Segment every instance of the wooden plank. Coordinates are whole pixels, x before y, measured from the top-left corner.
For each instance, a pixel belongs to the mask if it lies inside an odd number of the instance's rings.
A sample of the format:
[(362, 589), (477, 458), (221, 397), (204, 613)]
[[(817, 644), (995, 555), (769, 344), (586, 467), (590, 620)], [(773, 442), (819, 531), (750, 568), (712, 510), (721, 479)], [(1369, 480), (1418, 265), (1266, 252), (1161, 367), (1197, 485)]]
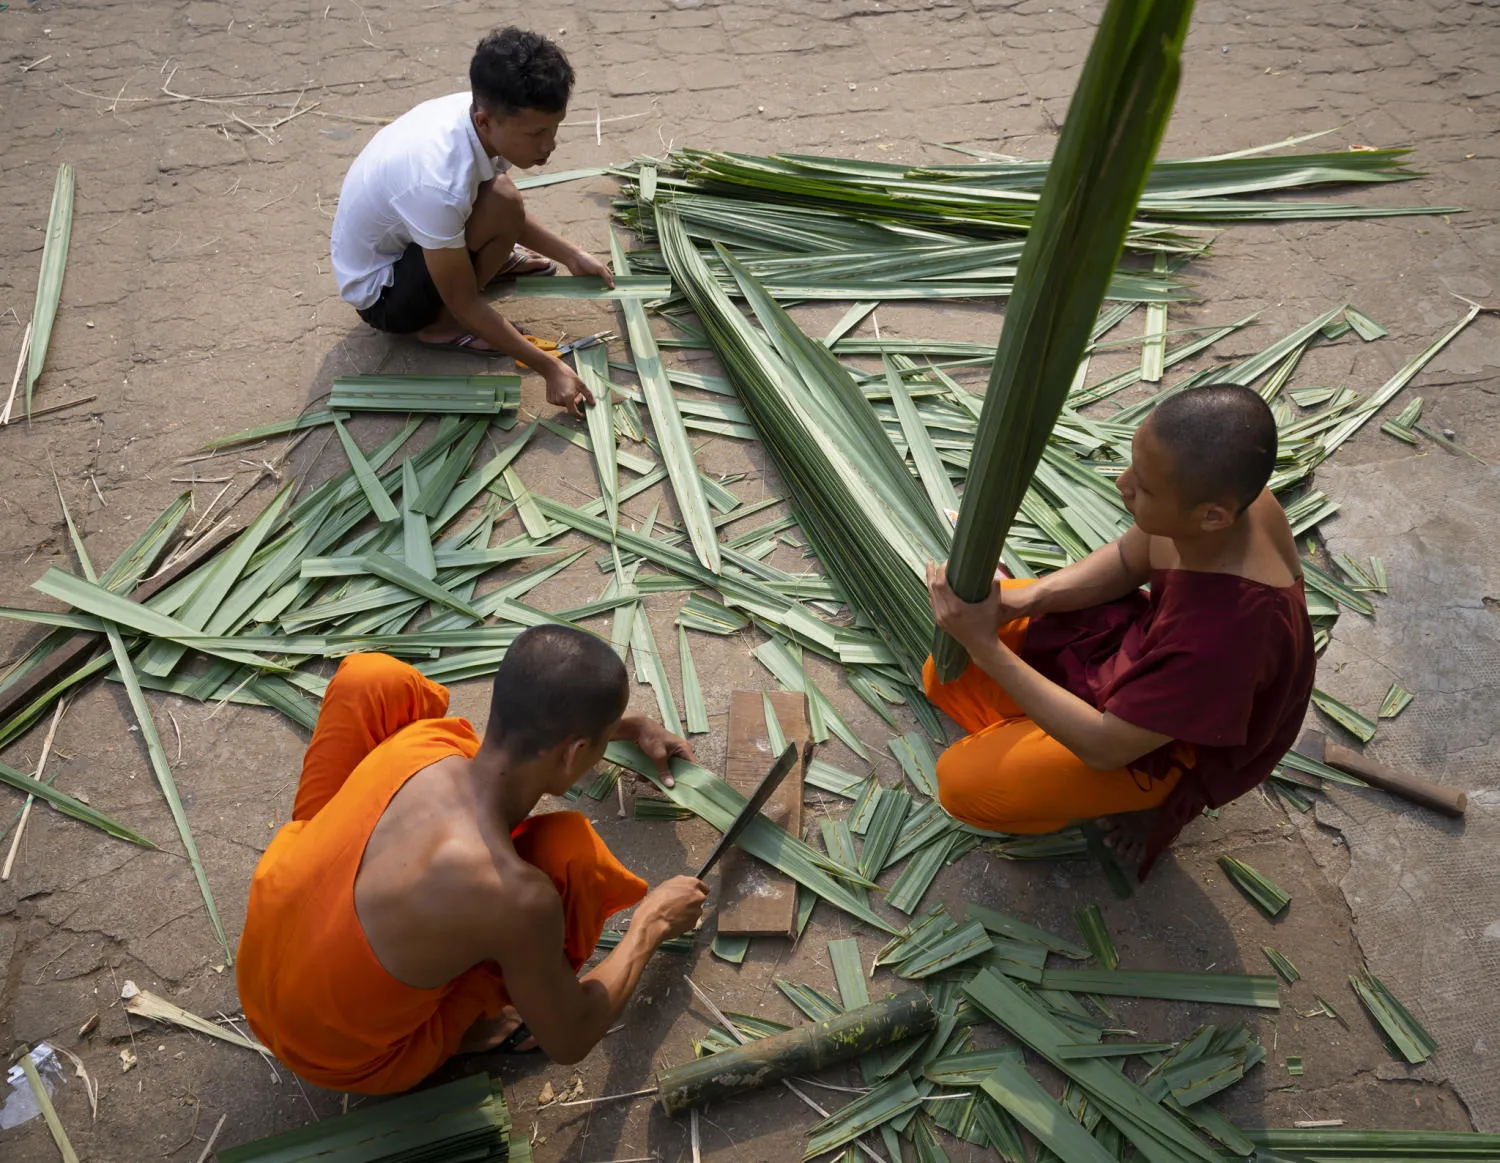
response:
[[(718, 932), (729, 936), (791, 936), (795, 935), (796, 887), (793, 881), (736, 847), (723, 857), (719, 899)], [(763, 692), (739, 690), (732, 692), (725, 780), (748, 796), (753, 792), (777, 756), (772, 752), (766, 724)], [(762, 811), (764, 816), (800, 837), (802, 828), (803, 766), (800, 759)], [(784, 690), (769, 696), (786, 741), (800, 745), (811, 737), (806, 694)]]
[[(47, 689), (88, 662), (98, 650), (109, 649), (103, 635), (80, 631), (12, 686), (0, 693), (0, 722), (4, 721)], [(133, 601), (142, 602), (164, 589), (228, 545), (247, 526), (249, 518), (236, 515), (193, 545), (178, 561), (137, 586), (128, 596)]]

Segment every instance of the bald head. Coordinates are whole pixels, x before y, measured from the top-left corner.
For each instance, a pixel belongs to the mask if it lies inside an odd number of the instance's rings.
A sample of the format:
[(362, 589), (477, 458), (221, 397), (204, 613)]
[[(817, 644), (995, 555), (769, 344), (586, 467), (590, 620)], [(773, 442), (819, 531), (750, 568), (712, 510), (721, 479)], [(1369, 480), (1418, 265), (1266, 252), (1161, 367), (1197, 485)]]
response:
[(1170, 474), (1186, 508), (1214, 501), (1230, 505), (1236, 514), (1244, 511), (1263, 491), (1274, 467), (1277, 448), (1277, 431), (1274, 417), (1264, 400), (1252, 389), (1235, 385), (1214, 385), (1187, 389), (1167, 398), (1151, 412), (1146, 425), (1170, 463)]
[(487, 738), (495, 741), (516, 760), (526, 760), (561, 744), (581, 738), (594, 743), (624, 715), (630, 691), (625, 666), (609, 644), (597, 636), (568, 626), (546, 625), (525, 630), (509, 647), (493, 682)]

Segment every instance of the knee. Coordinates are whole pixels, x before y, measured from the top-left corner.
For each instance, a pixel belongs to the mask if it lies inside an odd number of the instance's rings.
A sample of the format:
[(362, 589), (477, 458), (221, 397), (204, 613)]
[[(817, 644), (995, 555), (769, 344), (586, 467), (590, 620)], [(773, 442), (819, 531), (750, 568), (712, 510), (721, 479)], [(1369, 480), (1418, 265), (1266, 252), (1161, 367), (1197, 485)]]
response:
[(525, 209), (523, 196), (510, 180), (502, 175), (481, 186), (470, 216), (466, 233), (469, 248), (474, 251), (501, 235), (518, 234), (525, 223)]
[(982, 773), (976, 772), (974, 765), (963, 761), (961, 757), (955, 754), (956, 748), (950, 747), (939, 756), (936, 765), (939, 804), (954, 818), (973, 826), (985, 827), (984, 814), (979, 808), (981, 786), (984, 782)]

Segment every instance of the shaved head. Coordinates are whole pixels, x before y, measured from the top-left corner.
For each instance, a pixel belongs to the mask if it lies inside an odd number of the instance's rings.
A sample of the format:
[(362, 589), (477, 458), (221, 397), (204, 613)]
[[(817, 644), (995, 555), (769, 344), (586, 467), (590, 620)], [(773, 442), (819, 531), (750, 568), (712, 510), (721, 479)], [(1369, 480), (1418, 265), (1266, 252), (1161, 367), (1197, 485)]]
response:
[(558, 745), (579, 739), (595, 742), (622, 717), (628, 703), (629, 689), (626, 668), (611, 646), (596, 635), (564, 625), (544, 625), (526, 630), (510, 645), (494, 678), (487, 734), (517, 760), (527, 760)]
[(1170, 463), (1170, 474), (1186, 508), (1214, 501), (1230, 505), (1236, 514), (1244, 511), (1263, 491), (1274, 467), (1277, 449), (1277, 427), (1269, 407), (1255, 391), (1239, 385), (1212, 385), (1184, 390), (1164, 400), (1151, 412), (1146, 424)]

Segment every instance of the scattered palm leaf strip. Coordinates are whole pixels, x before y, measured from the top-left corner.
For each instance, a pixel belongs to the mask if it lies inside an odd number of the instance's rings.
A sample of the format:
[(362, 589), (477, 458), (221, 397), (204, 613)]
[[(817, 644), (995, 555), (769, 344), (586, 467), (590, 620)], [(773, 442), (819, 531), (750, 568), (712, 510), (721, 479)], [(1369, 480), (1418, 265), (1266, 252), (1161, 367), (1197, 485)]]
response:
[(74, 171), (71, 165), (65, 163), (58, 166), (47, 225), (32, 317), (25, 377), (25, 414), (29, 422), (34, 386), (43, 370), (63, 286), (74, 210)]
[(1382, 700), (1378, 713), (1379, 719), (1389, 719), (1397, 717), (1413, 700), (1414, 695), (1396, 683), (1393, 683)]
[[(172, 772), (138, 679), (135, 668), (117, 626), (108, 623), (106, 631), (115, 663), (123, 681), (158, 783), (166, 800), (199, 888), (214, 932), (224, 951), (226, 964), (233, 965), (233, 950), (224, 931)], [(59, 486), (58, 497), (74, 548), (86, 577), (92, 583), (97, 577), (81, 536), (73, 522)]]
[(1220, 866), (1232, 883), (1268, 917), (1273, 918), (1285, 910), (1291, 899), (1281, 888), (1247, 864), (1229, 855), (1222, 855), (1219, 859)]
[(1362, 742), (1369, 742), (1374, 736), (1377, 729), (1376, 724), (1363, 715), (1327, 693), (1315, 688), (1312, 693), (1312, 703), (1341, 727)]
[(1350, 977), (1351, 985), (1367, 1011), (1379, 1026), (1397, 1053), (1409, 1063), (1418, 1064), (1426, 1061), (1438, 1048), (1438, 1044), (1405, 1007), (1367, 967), (1362, 967), (1359, 974)]

